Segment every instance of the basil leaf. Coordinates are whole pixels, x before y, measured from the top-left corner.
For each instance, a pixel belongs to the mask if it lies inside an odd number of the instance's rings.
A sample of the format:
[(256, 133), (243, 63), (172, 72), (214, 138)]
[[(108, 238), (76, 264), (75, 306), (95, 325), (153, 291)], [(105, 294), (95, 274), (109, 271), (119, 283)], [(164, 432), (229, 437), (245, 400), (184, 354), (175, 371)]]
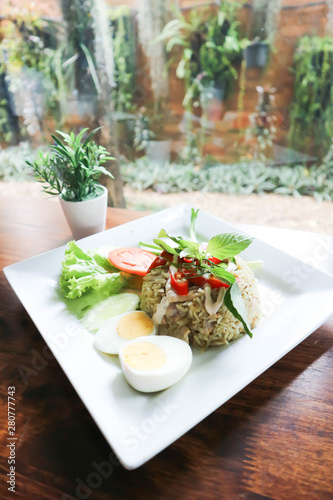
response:
[(178, 243), (174, 242), (172, 239), (168, 238), (158, 238), (153, 240), (153, 242), (157, 245), (158, 245), (164, 250), (174, 255), (178, 255), (179, 251), (177, 251), (178, 249)]
[(207, 266), (208, 269), (210, 269), (211, 273), (232, 285), (236, 280), (234, 275), (226, 270), (219, 266)]
[(224, 233), (215, 236), (208, 242), (207, 252), (217, 258), (221, 260), (232, 257), (237, 255), (248, 247), (254, 239), (238, 233)]
[(186, 248), (191, 249), (193, 253), (195, 253), (199, 251), (199, 243), (191, 241), (180, 239), (178, 242), (178, 243), (180, 247), (185, 249)]
[(246, 333), (252, 338), (253, 336), (248, 322), (247, 313), (244, 301), (239, 287), (236, 281), (232, 286), (228, 288), (225, 294), (224, 301), (225, 305), (234, 316), (237, 319), (243, 324)]
[(158, 238), (169, 238), (175, 242), (178, 243), (178, 242), (180, 239), (180, 238), (169, 233), (164, 229), (161, 229), (159, 233)]
[(189, 257), (193, 258), (194, 257), (193, 252), (194, 251), (190, 248), (186, 248), (182, 249), (182, 250), (179, 255), (180, 258)]

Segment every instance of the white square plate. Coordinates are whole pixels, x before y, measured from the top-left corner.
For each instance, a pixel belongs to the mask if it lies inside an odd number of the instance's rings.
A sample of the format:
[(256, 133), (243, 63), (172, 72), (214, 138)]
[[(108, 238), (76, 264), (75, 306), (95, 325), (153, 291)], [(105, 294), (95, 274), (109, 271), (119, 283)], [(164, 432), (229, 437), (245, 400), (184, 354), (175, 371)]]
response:
[[(153, 394), (138, 393), (127, 384), (122, 374), (118, 358), (101, 354), (93, 348), (93, 335), (82, 328), (79, 321), (68, 311), (57, 291), (57, 285), (65, 250), (64, 246), (5, 268), (5, 275), (72, 384), (121, 462), (128, 469), (137, 468), (176, 440), (247, 385), (319, 327), (333, 312), (333, 277), (302, 263), (302, 279), (298, 278), (293, 271), (301, 262), (266, 243), (256, 239), (242, 255), (248, 260), (263, 260), (263, 267), (257, 274), (262, 301), (267, 314), (262, 323), (254, 331), (253, 339), (245, 336), (224, 348), (211, 350), (203, 354), (194, 351), (193, 363), (189, 372), (179, 383), (164, 391)], [(79, 245), (84, 249), (92, 249), (102, 246), (137, 246), (139, 241), (150, 241), (157, 236), (161, 227), (177, 235), (189, 236), (191, 206), (183, 204), (80, 240)], [(227, 223), (200, 210), (196, 225), (200, 238), (207, 240), (215, 234), (239, 230)]]

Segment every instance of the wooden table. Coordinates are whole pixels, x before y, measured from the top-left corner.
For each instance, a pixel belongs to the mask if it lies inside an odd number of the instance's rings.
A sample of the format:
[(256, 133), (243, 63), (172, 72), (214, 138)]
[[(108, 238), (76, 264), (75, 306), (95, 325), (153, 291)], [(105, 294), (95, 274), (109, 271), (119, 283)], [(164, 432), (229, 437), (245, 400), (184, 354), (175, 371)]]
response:
[[(32, 500), (75, 499), (192, 499), (258, 500), (263, 499), (333, 499), (333, 444), (332, 433), (333, 411), (333, 354), (333, 318), (238, 394), (172, 445), (137, 470), (127, 471), (113, 459), (108, 445), (56, 361), (47, 350), (45, 343), (1, 272), (0, 281), (0, 337), (1, 341), (0, 366), (2, 390), (1, 418), (0, 497)], [(2, 198), (0, 202), (0, 263), (2, 267), (64, 244), (71, 236), (58, 203), (46, 201), (21, 201)], [(320, 235), (251, 226), (252, 233), (283, 247), (302, 258), (320, 254), (319, 266), (333, 274), (333, 238)], [(9, 471), (7, 439), (7, 386), (16, 387), (16, 494), (8, 492), (7, 475)], [(139, 217), (144, 213), (109, 208), (107, 226), (111, 227)], [(30, 368), (34, 357), (35, 367), (28, 384), (24, 384), (18, 366)], [(96, 472), (96, 467), (105, 461), (104, 475)]]

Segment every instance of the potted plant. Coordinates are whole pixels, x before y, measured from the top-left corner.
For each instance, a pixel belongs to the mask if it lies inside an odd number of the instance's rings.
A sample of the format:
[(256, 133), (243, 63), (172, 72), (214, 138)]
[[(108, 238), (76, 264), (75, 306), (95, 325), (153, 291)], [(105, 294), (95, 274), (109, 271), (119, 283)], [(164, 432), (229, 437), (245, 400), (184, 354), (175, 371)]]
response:
[(213, 81), (208, 81), (206, 78), (207, 74), (203, 72), (196, 77), (186, 93), (183, 103), (186, 109), (195, 95), (196, 96), (192, 106), (196, 108), (200, 106), (202, 111), (202, 117), (211, 121), (222, 120), (225, 110), (225, 105), (224, 105), (226, 93), (226, 85), (224, 81), (220, 86)]
[(164, 133), (165, 115), (163, 112), (158, 110), (155, 105), (155, 109), (148, 109), (145, 107), (140, 108), (135, 124), (134, 133), (134, 146), (137, 151), (144, 151), (150, 161), (163, 164), (169, 162), (170, 158), (171, 140), (166, 138)]
[(162, 32), (154, 42), (165, 41), (166, 52), (171, 52), (177, 47), (180, 53), (180, 58), (176, 70), (176, 77), (184, 80), (185, 88), (184, 106), (188, 111), (193, 107), (201, 106), (202, 100), (206, 102), (209, 95), (215, 101), (224, 101), (232, 89), (234, 81), (238, 78), (237, 66), (242, 60), (242, 51), (248, 40), (241, 36), (237, 14), (241, 6), (240, 2), (236, 1), (232, 3), (226, 2), (221, 3), (216, 12), (192, 10), (186, 18), (178, 10), (176, 18), (167, 23)]
[(111, 25), (114, 70), (113, 74), (115, 86), (112, 89), (112, 95), (114, 124), (115, 134), (117, 138), (119, 151), (127, 156), (132, 155), (132, 151), (134, 132), (134, 128), (136, 117), (135, 113), (136, 109), (135, 97), (137, 92), (135, 73), (136, 73), (136, 41), (135, 18), (129, 7), (125, 6), (109, 9)]
[(262, 41), (259, 37), (255, 37), (253, 41), (246, 46), (244, 50), (244, 58), (246, 62), (246, 68), (265, 68), (268, 58), (269, 50), (269, 45), (266, 41)]
[(99, 177), (103, 174), (113, 177), (111, 173), (102, 166), (107, 161), (112, 159), (104, 147), (95, 143), (92, 138), (100, 127), (91, 132), (85, 139), (84, 136), (88, 129), (83, 129), (77, 136), (73, 133), (67, 134), (57, 130), (58, 137), (52, 134), (54, 144), (50, 147), (51, 151), (45, 154), (40, 151), (38, 158), (34, 161), (26, 160), (26, 164), (37, 174), (38, 180), (44, 184), (43, 191), (48, 194), (58, 196), (66, 218), (75, 239), (81, 238), (105, 229), (108, 191), (105, 187), (98, 183)]
[(252, 68), (256, 67), (261, 68), (265, 67), (267, 63), (269, 53), (269, 49), (274, 40), (277, 29), (277, 21), (279, 12), (280, 12), (282, 0), (276, 0), (272, 1), (268, 0), (254, 0), (253, 5), (252, 41), (244, 49), (244, 60), (245, 58), (247, 68)]
[(250, 117), (251, 126), (247, 129), (245, 134), (244, 149), (246, 152), (245, 158), (265, 162), (273, 157), (274, 152), (273, 150), (274, 146), (273, 142), (276, 136), (277, 117), (274, 108), (274, 94), (277, 89), (268, 85), (264, 87), (257, 86), (258, 100), (256, 110)]

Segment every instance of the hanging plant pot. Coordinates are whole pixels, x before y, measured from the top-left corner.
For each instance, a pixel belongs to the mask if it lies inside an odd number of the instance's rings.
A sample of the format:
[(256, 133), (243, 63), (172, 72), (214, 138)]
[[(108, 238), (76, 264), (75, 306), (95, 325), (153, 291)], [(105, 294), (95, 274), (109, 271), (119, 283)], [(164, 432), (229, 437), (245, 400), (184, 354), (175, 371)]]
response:
[(249, 45), (244, 49), (243, 53), (247, 68), (261, 68), (265, 67), (268, 59), (269, 47), (269, 43), (258, 41), (260, 42), (254, 42)]
[(79, 239), (105, 230), (107, 210), (108, 191), (104, 186), (100, 185), (96, 197), (81, 201), (68, 201), (63, 199), (61, 195), (59, 197), (60, 203), (69, 226), (75, 239)]

